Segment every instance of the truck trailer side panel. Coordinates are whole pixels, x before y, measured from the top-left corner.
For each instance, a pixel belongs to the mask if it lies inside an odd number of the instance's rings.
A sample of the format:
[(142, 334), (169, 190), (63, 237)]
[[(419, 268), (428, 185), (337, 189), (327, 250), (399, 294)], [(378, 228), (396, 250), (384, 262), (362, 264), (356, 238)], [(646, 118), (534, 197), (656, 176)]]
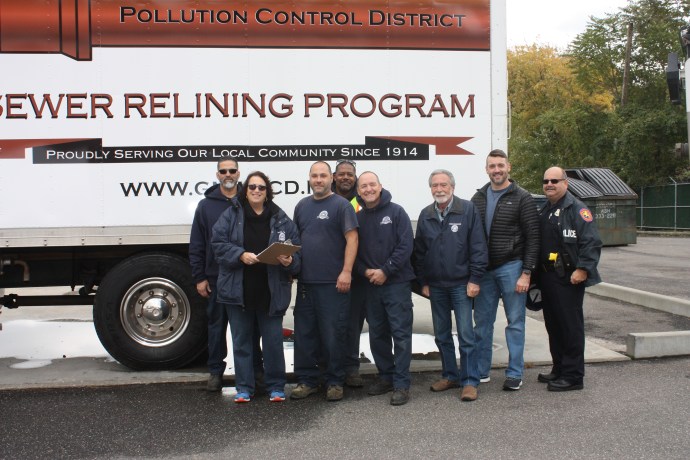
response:
[(116, 359), (133, 368), (172, 368), (186, 364), (205, 349), (204, 304), (191, 283), (185, 256), (194, 211), (205, 190), (213, 184), (215, 162), (226, 156), (237, 160), (243, 175), (258, 169), (270, 176), (277, 202), (290, 216), (297, 202), (309, 193), (308, 168), (315, 161), (354, 160), (359, 172), (372, 169), (413, 219), (430, 200), (426, 182), (432, 169), (450, 169), (457, 178), (456, 194), (468, 198), (483, 182), (484, 156), (493, 148), (507, 149), (507, 101), (505, 0), (416, 1), (276, 1), (258, 2), (178, 0), (167, 2), (0, 0), (0, 65), (4, 70), (0, 107), (0, 289), (42, 285), (80, 286), (85, 296), (97, 291), (93, 319), (105, 347)]

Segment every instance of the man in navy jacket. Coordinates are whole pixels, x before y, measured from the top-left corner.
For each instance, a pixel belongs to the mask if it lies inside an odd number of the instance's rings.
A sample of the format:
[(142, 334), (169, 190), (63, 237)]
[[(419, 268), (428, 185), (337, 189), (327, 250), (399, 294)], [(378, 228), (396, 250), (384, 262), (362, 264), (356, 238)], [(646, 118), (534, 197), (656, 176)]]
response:
[[(208, 300), (207, 308), (208, 328), (208, 367), (210, 375), (207, 385), (207, 391), (220, 391), (222, 387), (222, 376), (226, 367), (227, 345), (226, 334), (228, 319), (224, 309), (216, 303), (216, 288), (219, 271), (219, 267), (213, 255), (211, 244), (213, 227), (222, 213), (230, 206), (238, 206), (237, 196), (241, 188), (238, 162), (230, 158), (221, 158), (217, 163), (216, 176), (219, 182), (205, 191), (205, 198), (198, 203), (195, 213), (190, 234), (189, 257), (192, 273), (198, 293)], [(260, 375), (261, 361), (258, 335), (255, 339), (255, 349), (259, 350), (255, 369)]]
[[(442, 378), (431, 386), (431, 391), (442, 391), (462, 386), (461, 401), (476, 401), (479, 378), (472, 317), (473, 300), (479, 293), (479, 284), (488, 264), (488, 253), (481, 218), (475, 204), (454, 196), (455, 180), (451, 171), (440, 169), (432, 172), (429, 178), (429, 184), (434, 202), (420, 212), (414, 244), (414, 269), (423, 294), (431, 299), (432, 319), (436, 343), (442, 358)], [(452, 334), (451, 310), (455, 315), (459, 342), (461, 365), (458, 369)]]
[(413, 246), (413, 234), (410, 219), (402, 207), (392, 202), (391, 194), (382, 188), (378, 176), (372, 172), (363, 172), (358, 179), (358, 201), (363, 207), (357, 214), (359, 226), (359, 244), (355, 270), (367, 280), (365, 286), (367, 313), (371, 351), (378, 371), (378, 379), (368, 390), (369, 395), (379, 395), (393, 391), (390, 405), (403, 405), (409, 401), (410, 373), (413, 317), (410, 281), (414, 279), (414, 273), (410, 262)]
[(585, 372), (584, 354), (585, 344), (583, 306), (585, 287), (602, 282), (597, 270), (602, 244), (592, 212), (579, 200), (568, 191), (568, 177), (561, 167), (551, 167), (545, 171), (543, 178), (543, 190), (547, 200), (539, 212), (542, 241), (539, 258), (539, 272), (538, 284), (542, 293), (544, 319), (549, 338), (549, 345), (553, 363), (550, 374), (538, 374), (538, 381), (548, 384), (548, 391), (567, 391), (583, 389), (583, 380)]

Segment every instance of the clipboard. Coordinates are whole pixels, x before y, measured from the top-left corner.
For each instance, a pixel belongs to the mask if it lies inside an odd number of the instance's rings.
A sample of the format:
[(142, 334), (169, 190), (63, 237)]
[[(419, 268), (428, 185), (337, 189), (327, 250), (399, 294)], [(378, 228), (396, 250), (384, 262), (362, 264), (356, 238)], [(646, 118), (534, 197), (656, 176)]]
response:
[(277, 259), (278, 256), (283, 255), (290, 256), (302, 248), (300, 246), (278, 242), (274, 242), (267, 248), (259, 254), (257, 256), (260, 262), (272, 265), (278, 265), (279, 263)]

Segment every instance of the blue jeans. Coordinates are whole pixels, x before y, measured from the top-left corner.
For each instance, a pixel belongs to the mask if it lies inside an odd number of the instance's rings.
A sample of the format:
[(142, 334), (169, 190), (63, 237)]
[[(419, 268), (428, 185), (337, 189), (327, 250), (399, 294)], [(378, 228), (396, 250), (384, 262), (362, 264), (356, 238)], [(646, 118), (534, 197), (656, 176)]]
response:
[[(462, 386), (466, 385), (479, 386), (479, 377), (476, 359), (477, 359), (472, 317), (472, 298), (468, 297), (466, 284), (450, 288), (430, 287), (430, 293), (432, 316), (435, 340), (441, 356), (442, 364), (442, 376), (447, 379), (458, 383)], [(460, 370), (458, 370), (457, 360), (452, 333), (452, 325), (451, 312), (454, 312), (458, 334), (460, 358)]]
[(367, 316), (366, 297), (365, 292), (368, 281), (365, 279), (353, 276), (351, 288), (351, 298), (349, 315), (346, 332), (346, 344), (344, 361), (345, 375), (359, 373), (360, 363), (359, 359), (360, 353), (360, 339), (364, 322)]
[(227, 355), (227, 342), (226, 335), (228, 320), (225, 308), (216, 302), (216, 287), (212, 285), (212, 291), (210, 294), (207, 305), (208, 333), (208, 359), (207, 363), (210, 374), (221, 375), (224, 373), (226, 366), (225, 359)]
[(286, 383), (286, 376), (283, 346), (283, 316), (269, 316), (267, 312), (262, 312), (236, 305), (226, 305), (226, 310), (230, 323), (232, 338), (236, 388), (238, 392), (245, 392), (253, 395), (255, 391), (255, 356), (254, 337), (257, 335), (255, 329), (258, 326), (262, 342), (264, 367), (264, 379), (267, 391), (283, 391)]
[(395, 389), (408, 389), (410, 385), (410, 367), (412, 352), (413, 306), (411, 298), (411, 290), (409, 282), (378, 286), (367, 283), (366, 287), (367, 315), (369, 326), (370, 347), (380, 378), (392, 383)]
[(505, 330), (506, 341), (509, 354), (509, 362), (505, 373), (506, 377), (521, 379), (523, 374), (524, 362), (525, 322), (525, 309), (526, 293), (515, 293), (515, 286), (522, 273), (522, 261), (516, 260), (504, 264), (485, 273), (480, 283), (480, 293), (475, 300), (474, 318), (475, 324), (474, 332), (477, 343), (478, 359), (478, 370), (481, 378), (489, 376), (492, 360), (492, 345), (499, 298), (502, 298), (507, 322)]
[(334, 385), (342, 386), (345, 379), (344, 364), (346, 324), (350, 308), (350, 293), (340, 293), (336, 290), (335, 283), (321, 284), (298, 283), (294, 315), (295, 336), (294, 356), (295, 373), (298, 383), (306, 384), (311, 387), (319, 386), (319, 360), (323, 361), (325, 365), (324, 379), (327, 386)]
[[(226, 306), (217, 302), (216, 289), (215, 285), (212, 285), (212, 290), (207, 305), (208, 335), (208, 357), (207, 364), (210, 374), (222, 375), (226, 368), (226, 364), (225, 359), (228, 353), (227, 344), (227, 331), (228, 319)], [(263, 373), (263, 362), (262, 353), (260, 345), (260, 337), (258, 324), (255, 323), (254, 329), (255, 333), (253, 338), (254, 350), (254, 367), (255, 373)]]

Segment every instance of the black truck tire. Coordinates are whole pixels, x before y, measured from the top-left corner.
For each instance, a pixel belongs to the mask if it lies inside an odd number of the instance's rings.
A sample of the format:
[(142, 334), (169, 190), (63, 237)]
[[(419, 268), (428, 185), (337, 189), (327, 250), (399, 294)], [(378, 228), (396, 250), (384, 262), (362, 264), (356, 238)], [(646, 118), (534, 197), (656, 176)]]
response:
[(98, 337), (108, 353), (120, 363), (134, 370), (168, 370), (180, 368), (192, 362), (207, 349), (206, 300), (197, 294), (188, 261), (177, 255), (166, 253), (144, 253), (125, 259), (110, 270), (99, 285), (93, 309), (93, 320)]

